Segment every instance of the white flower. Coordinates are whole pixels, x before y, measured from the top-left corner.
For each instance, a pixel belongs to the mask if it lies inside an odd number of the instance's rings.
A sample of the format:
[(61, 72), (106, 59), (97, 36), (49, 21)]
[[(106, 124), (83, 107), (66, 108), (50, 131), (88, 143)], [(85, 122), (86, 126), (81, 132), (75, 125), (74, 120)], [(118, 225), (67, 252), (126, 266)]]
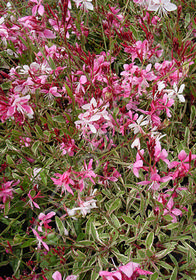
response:
[(77, 9), (80, 5), (84, 10), (93, 10), (94, 8), (92, 4), (93, 3), (89, 3), (93, 1), (91, 0), (74, 0), (75, 4), (76, 2)]
[(168, 90), (163, 90), (168, 93), (168, 97), (171, 98), (173, 98), (177, 96), (179, 100), (179, 101), (184, 103), (185, 101), (185, 99), (183, 95), (182, 94), (183, 90), (184, 92), (185, 84), (182, 84), (179, 89), (179, 91), (176, 84), (174, 81), (173, 88), (174, 89)]
[(140, 139), (138, 138), (136, 138), (133, 142), (131, 146), (131, 148), (135, 148), (134, 147), (138, 148), (139, 151), (140, 149)]
[(179, 89), (178, 91), (177, 86), (175, 82), (174, 83), (173, 88), (175, 93), (177, 96), (180, 102), (185, 102), (185, 98), (184, 97), (181, 93), (184, 91), (185, 85), (186, 84), (182, 84)]
[(148, 11), (153, 11), (157, 12), (161, 15), (163, 14), (167, 14), (167, 12), (173, 11), (177, 9), (177, 6), (174, 4), (169, 1), (171, 0), (152, 0), (149, 5), (148, 7)]
[(143, 115), (139, 115), (141, 116), (136, 120), (136, 122), (129, 125), (128, 127), (132, 129), (133, 127), (134, 131), (134, 134), (136, 134), (140, 132), (142, 132), (142, 130), (141, 126), (147, 126), (149, 123), (149, 121), (146, 116), (145, 118)]

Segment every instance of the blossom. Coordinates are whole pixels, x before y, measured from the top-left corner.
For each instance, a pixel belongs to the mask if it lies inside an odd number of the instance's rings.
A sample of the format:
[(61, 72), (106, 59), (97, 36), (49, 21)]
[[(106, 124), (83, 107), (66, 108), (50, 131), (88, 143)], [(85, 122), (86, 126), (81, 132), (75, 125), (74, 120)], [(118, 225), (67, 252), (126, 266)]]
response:
[[(172, 223), (178, 222), (176, 216), (180, 216), (182, 215), (182, 211), (180, 209), (176, 208), (174, 208), (174, 201), (172, 197), (171, 196), (167, 202), (167, 197), (168, 197), (171, 195), (167, 193), (163, 194), (160, 194), (157, 199), (157, 201), (163, 205), (163, 209), (164, 209), (163, 213), (164, 217), (166, 215), (170, 215), (172, 218)], [(158, 206), (155, 208), (155, 212), (160, 211), (160, 209)]]
[[(55, 280), (62, 280), (62, 276), (60, 272), (58, 271), (57, 271), (53, 273), (52, 278)], [(76, 280), (78, 277), (78, 275), (70, 275), (65, 278), (63, 279), (68, 280)]]
[(92, 2), (91, 4), (92, 0), (74, 0), (75, 4), (76, 2), (77, 9), (80, 5), (84, 10), (93, 10), (94, 8)]
[(58, 271), (57, 271), (53, 273), (52, 278), (55, 280), (62, 280), (62, 277), (60, 272)]
[(182, 211), (180, 209), (176, 208), (174, 208), (174, 202), (172, 196), (167, 203), (166, 208), (164, 210), (163, 215), (169, 215), (173, 218), (172, 221), (173, 223), (177, 222), (177, 220), (176, 216), (180, 216), (182, 215)]
[[(134, 164), (132, 166), (132, 170), (134, 174), (138, 179), (139, 177), (139, 171), (143, 166), (143, 162), (142, 157), (144, 153), (144, 149), (143, 149), (139, 151), (138, 151), (136, 156), (136, 160)], [(131, 165), (130, 166), (131, 168)]]
[(76, 144), (75, 146), (75, 141), (74, 139), (70, 139), (72, 138), (68, 135), (65, 135), (62, 140), (63, 140), (63, 143), (60, 144), (60, 150), (62, 150), (62, 155), (68, 154), (70, 156), (74, 156), (74, 152), (76, 152), (77, 148)]
[(33, 201), (37, 198), (39, 198), (44, 197), (39, 194), (41, 194), (40, 190), (33, 198), (31, 195), (31, 191), (35, 191), (33, 189), (29, 191), (28, 196), (30, 200), (29, 201), (27, 204), (29, 203), (31, 208), (33, 209), (33, 207), (40, 209), (39, 205), (35, 202)]
[(41, 243), (47, 251), (49, 251), (49, 247), (48, 246), (43, 240), (44, 237), (41, 237), (37, 232), (35, 229), (32, 229), (33, 232), (36, 237), (36, 238), (38, 242), (38, 248), (41, 248)]
[(12, 99), (12, 103), (7, 112), (7, 116), (10, 117), (14, 116), (14, 115), (16, 112), (17, 111), (23, 115), (26, 114), (29, 118), (33, 118), (33, 115), (34, 113), (32, 109), (28, 104), (28, 100), (30, 99), (30, 95), (23, 96), (21, 97), (18, 95), (14, 95), (10, 98)]
[(166, 182), (173, 178), (171, 176), (167, 176), (161, 177), (160, 176), (157, 172), (157, 170), (153, 170), (151, 173), (150, 178), (150, 180), (142, 181), (136, 184), (142, 185), (146, 185), (150, 184), (149, 189), (156, 190), (158, 190), (160, 186), (161, 181), (162, 182)]
[(129, 262), (129, 263), (123, 266), (120, 266), (117, 271), (113, 271), (109, 272), (107, 271), (103, 271), (99, 272), (99, 274), (102, 278), (102, 280), (120, 280), (124, 279), (129, 280), (133, 280), (140, 276), (141, 275), (145, 275), (152, 274), (152, 272), (140, 269), (140, 264), (132, 262)]
[(38, 217), (39, 221), (40, 220), (42, 221), (40, 222), (38, 227), (38, 231), (43, 232), (42, 227), (43, 224), (45, 228), (48, 229), (51, 227), (47, 224), (49, 223), (53, 220), (49, 219), (54, 216), (55, 214), (56, 216), (56, 213), (52, 211), (50, 212), (49, 213), (45, 215), (44, 213), (40, 213)]
[(39, 2), (36, 0), (30, 0), (30, 2), (33, 2), (37, 4), (38, 5), (35, 5), (32, 9), (32, 15), (35, 16), (36, 16), (37, 11), (39, 15), (42, 16), (43, 16), (44, 12), (44, 6), (41, 4), (42, 0), (39, 1)]
[(168, 96), (169, 98), (173, 98), (173, 97), (177, 96), (180, 102), (184, 103), (185, 101), (185, 99), (183, 95), (182, 94), (184, 90), (185, 86), (185, 84), (182, 84), (179, 89), (179, 91), (176, 84), (174, 81), (173, 88), (174, 89), (169, 90), (165, 90), (163, 91), (168, 92)]
[(141, 126), (147, 126), (149, 123), (149, 119), (148, 121), (146, 116), (145, 118), (143, 115), (140, 115), (140, 116), (136, 121), (129, 125), (129, 128), (134, 129), (134, 134), (136, 134), (140, 132), (141, 133), (143, 133), (143, 128), (142, 130)]
[(74, 181), (70, 178), (70, 174), (72, 174), (68, 171), (67, 171), (62, 174), (57, 173), (53, 174), (57, 177), (59, 177), (58, 179), (54, 178), (50, 178), (53, 180), (54, 184), (58, 186), (58, 187), (62, 187), (62, 190), (61, 194), (67, 191), (73, 195), (75, 194), (73, 192), (69, 185), (74, 185)]
[(153, 11), (158, 12), (161, 16), (163, 13), (163, 15), (167, 14), (167, 12), (173, 11), (177, 9), (177, 6), (174, 4), (169, 1), (171, 0), (152, 0), (149, 4), (148, 9), (149, 11)]
[[(100, 126), (97, 121), (101, 122), (102, 125), (103, 123), (103, 121), (106, 120), (110, 120), (110, 117), (107, 111), (106, 110), (109, 105), (110, 104), (107, 104), (103, 106), (98, 107), (97, 101), (96, 101), (94, 97), (93, 97), (89, 103), (82, 106), (82, 109), (87, 110), (85, 113), (82, 113), (78, 115), (79, 120), (77, 121), (75, 121), (76, 127), (83, 130), (83, 134), (88, 128), (93, 133), (97, 133), (97, 131), (96, 126)], [(101, 106), (103, 102), (100, 98), (100, 104)]]
[(86, 201), (81, 200), (80, 196), (79, 199), (78, 203), (79, 207), (73, 208), (71, 209), (67, 208), (66, 211), (67, 209), (67, 214), (70, 216), (74, 216), (78, 210), (79, 210), (83, 217), (84, 217), (88, 214), (86, 213), (90, 213), (91, 209), (97, 208), (96, 204), (96, 200), (92, 198), (96, 197), (95, 196), (95, 192), (96, 194), (97, 189), (96, 189), (90, 194), (91, 195), (85, 198)]
[(0, 192), (0, 200), (1, 198), (4, 204), (8, 199), (12, 199), (13, 197), (13, 192), (12, 185), (13, 181), (8, 181), (6, 182), (1, 185)]

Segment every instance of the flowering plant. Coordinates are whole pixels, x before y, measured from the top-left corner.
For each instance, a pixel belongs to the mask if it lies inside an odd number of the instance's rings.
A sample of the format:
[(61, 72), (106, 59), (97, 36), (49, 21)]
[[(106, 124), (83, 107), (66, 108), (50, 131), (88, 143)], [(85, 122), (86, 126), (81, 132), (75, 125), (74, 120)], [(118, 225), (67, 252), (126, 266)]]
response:
[(196, 279), (196, 265), (195, 202), (196, 184), (195, 105), (196, 63), (195, 59), (196, 47), (195, 33), (196, 27), (195, 4), (191, 1), (148, 0), (118, 1), (64, 0), (54, 1), (37, 0), (21, 1), (3, 1), (0, 5), (0, 153), (0, 280), (44, 279), (51, 280), (86, 280), (183, 279)]

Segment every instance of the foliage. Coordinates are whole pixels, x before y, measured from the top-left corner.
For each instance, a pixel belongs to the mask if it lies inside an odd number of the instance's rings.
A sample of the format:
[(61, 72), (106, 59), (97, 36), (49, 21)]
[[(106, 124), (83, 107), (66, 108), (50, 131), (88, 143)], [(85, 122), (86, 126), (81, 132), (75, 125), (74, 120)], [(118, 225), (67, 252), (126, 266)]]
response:
[(0, 4), (0, 35), (1, 39), (0, 58), (0, 184), (0, 279), (47, 279), (88, 280), (167, 279), (196, 279), (196, 230), (195, 226), (196, 160), (195, 128), (196, 72), (196, 18), (194, 1), (161, 1), (129, 1), (95, 0), (54, 1), (31, 0), (27, 1), (5, 1)]

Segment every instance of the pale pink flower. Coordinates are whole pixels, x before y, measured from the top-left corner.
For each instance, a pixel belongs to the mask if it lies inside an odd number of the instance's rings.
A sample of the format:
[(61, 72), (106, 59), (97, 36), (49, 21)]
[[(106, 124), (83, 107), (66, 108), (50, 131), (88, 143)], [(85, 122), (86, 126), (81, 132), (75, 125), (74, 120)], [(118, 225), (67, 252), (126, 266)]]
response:
[(51, 218), (52, 217), (55, 215), (56, 215), (56, 213), (52, 211), (52, 212), (47, 213), (49, 214), (40, 213), (38, 217), (38, 219), (42, 222), (39, 222), (38, 231), (43, 232), (42, 227), (43, 225), (45, 228), (46, 229), (52, 228), (47, 224), (50, 223), (52, 221)]
[[(52, 278), (55, 280), (62, 280), (62, 275), (61, 274), (60, 272), (56, 271), (57, 272), (53, 273)], [(78, 275), (70, 275), (65, 278), (63, 278), (65, 280), (76, 280), (78, 277)]]
[(142, 155), (143, 157), (144, 152), (143, 148), (142, 150), (138, 151), (136, 156), (136, 160), (134, 164), (129, 166), (132, 167), (132, 170), (134, 174), (138, 179), (139, 177), (139, 171), (143, 166), (143, 161), (141, 157)]
[(71, 172), (67, 171), (62, 174), (57, 173), (53, 174), (57, 177), (59, 177), (59, 179), (53, 178), (51, 178), (53, 181), (56, 186), (57, 184), (57, 187), (62, 187), (62, 191), (61, 194), (62, 194), (67, 191), (73, 195), (74, 195), (74, 194), (70, 186), (69, 187), (70, 183), (72, 186), (75, 184), (73, 180), (70, 178)]
[(13, 184), (14, 181), (8, 181), (4, 183), (1, 184), (0, 189), (0, 201), (1, 199), (4, 204), (5, 204), (6, 201), (12, 199), (13, 199), (13, 194), (14, 190), (13, 187), (17, 185), (20, 181), (19, 180)]
[(103, 102), (102, 102), (101, 98), (99, 101), (100, 105), (97, 104), (97, 102), (94, 97), (93, 97), (89, 103), (82, 106), (82, 109), (86, 110), (86, 112), (78, 115), (79, 120), (77, 121), (75, 121), (76, 126), (78, 129), (82, 129), (83, 133), (83, 134), (90, 129), (91, 132), (93, 133), (97, 133), (97, 129), (96, 126), (100, 127), (99, 126), (101, 125), (97, 122), (99, 121), (103, 124), (104, 121), (110, 120), (110, 117), (106, 109), (109, 107), (109, 104), (108, 104), (101, 106)]
[(26, 115), (30, 118), (33, 118), (33, 115), (34, 113), (32, 109), (28, 104), (29, 98), (30, 100), (30, 95), (20, 97), (19, 95), (13, 95), (11, 98), (11, 105), (8, 110), (7, 112), (7, 116), (10, 117), (14, 116), (14, 115), (16, 112), (17, 111), (23, 115), (27, 114)]
[(182, 94), (184, 90), (185, 86), (185, 84), (182, 84), (179, 89), (179, 91), (176, 84), (174, 81), (173, 88), (174, 89), (169, 90), (165, 90), (163, 91), (168, 93), (168, 97), (171, 98), (173, 98), (177, 96), (180, 102), (184, 103), (185, 101), (185, 99), (183, 95)]
[(53, 273), (52, 278), (55, 280), (62, 280), (62, 277), (60, 272), (57, 271)]
[(35, 229), (32, 229), (33, 232), (36, 237), (36, 238), (38, 242), (38, 247), (40, 250), (41, 247), (41, 243), (48, 252), (49, 250), (49, 248), (47, 244), (43, 241), (44, 237), (41, 237), (37, 232)]
[(140, 264), (132, 262), (130, 262), (127, 264), (119, 267), (117, 271), (113, 271), (109, 272), (107, 271), (103, 271), (99, 272), (99, 274), (102, 278), (102, 280), (122, 280), (124, 279), (129, 280), (133, 280), (137, 278), (141, 275), (147, 275), (152, 274), (152, 272), (140, 269)]
[(147, 189), (157, 190), (159, 189), (161, 181), (162, 182), (166, 182), (173, 178), (171, 176), (167, 176), (161, 177), (160, 176), (157, 172), (157, 170), (153, 170), (150, 175), (150, 180), (142, 181), (136, 184), (143, 185), (149, 185), (149, 188)]
[[(165, 215), (169, 215), (173, 218), (172, 221), (173, 223), (177, 222), (177, 218), (175, 217), (183, 215), (182, 214), (182, 211), (180, 209), (176, 208), (174, 208), (174, 201), (172, 197), (169, 196), (171, 195), (167, 193), (166, 193), (158, 196), (157, 201), (163, 204), (163, 209), (164, 209), (163, 213), (164, 217)], [(160, 211), (160, 208), (157, 206), (155, 209), (155, 213)], [(169, 197), (171, 198), (168, 201), (167, 198)], [(171, 190), (173, 191), (172, 188)]]
[(163, 215), (169, 215), (173, 218), (172, 222), (174, 223), (178, 221), (177, 220), (176, 216), (180, 216), (182, 215), (182, 211), (180, 209), (176, 208), (174, 208), (174, 202), (172, 197), (171, 197), (168, 202), (165, 209), (164, 210)]
[(91, 4), (92, 0), (74, 0), (75, 4), (76, 2), (77, 9), (80, 5), (82, 9), (83, 8), (86, 12), (86, 10), (93, 10), (94, 8), (92, 2)]
[(152, 0), (149, 5), (148, 8), (149, 11), (153, 11), (157, 12), (161, 15), (166, 15), (168, 11), (169, 12), (173, 11), (177, 9), (177, 6), (174, 4), (169, 1), (171, 0)]
[(145, 117), (142, 115), (140, 115), (140, 116), (136, 121), (129, 125), (129, 128), (134, 129), (134, 134), (136, 134), (140, 132), (140, 133), (144, 133), (143, 129), (140, 127), (145, 126), (147, 126), (149, 123), (149, 119), (148, 121), (147, 117)]
[(32, 8), (32, 15), (35, 16), (36, 16), (36, 12), (37, 13), (41, 16), (43, 16), (44, 12), (44, 6), (41, 4), (42, 0), (36, 1), (38, 0), (31, 0), (29, 1), (34, 3), (38, 4), (36, 5)]
[(41, 195), (40, 197), (40, 192), (38, 192), (33, 198), (31, 195), (31, 191), (32, 191), (34, 190), (30, 190), (28, 194), (29, 199), (30, 199), (28, 203), (27, 204), (29, 203), (31, 208), (33, 209), (33, 207), (40, 209), (39, 205), (34, 201), (36, 198), (42, 197)]

